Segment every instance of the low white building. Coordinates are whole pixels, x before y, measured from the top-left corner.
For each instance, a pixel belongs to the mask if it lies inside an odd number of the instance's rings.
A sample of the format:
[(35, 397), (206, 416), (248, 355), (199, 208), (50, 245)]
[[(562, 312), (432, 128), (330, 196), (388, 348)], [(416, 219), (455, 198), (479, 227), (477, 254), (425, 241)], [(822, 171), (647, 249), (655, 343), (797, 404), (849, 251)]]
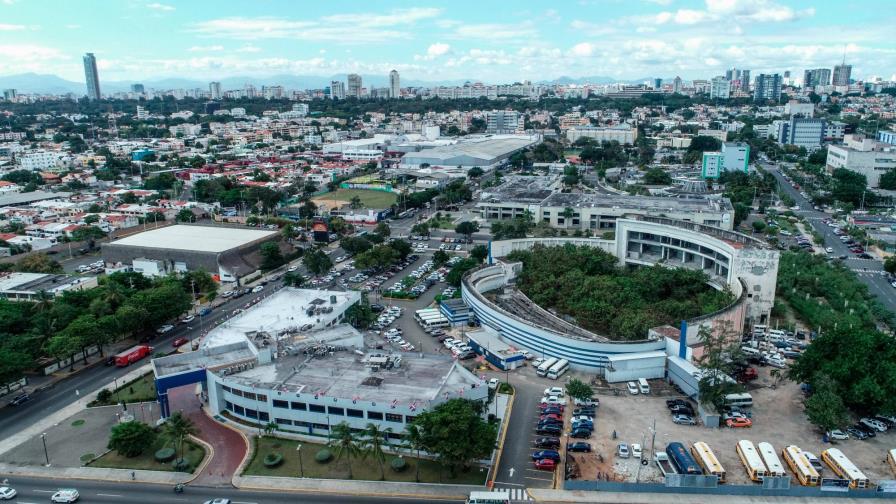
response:
[(566, 133), (568, 141), (574, 142), (581, 138), (590, 138), (600, 143), (604, 141), (616, 141), (622, 144), (632, 145), (638, 137), (637, 129), (629, 125), (623, 125), (602, 127), (584, 126), (579, 126), (568, 129)]
[(36, 151), (16, 157), (22, 169), (33, 171), (40, 171), (56, 169), (66, 154), (54, 151)]

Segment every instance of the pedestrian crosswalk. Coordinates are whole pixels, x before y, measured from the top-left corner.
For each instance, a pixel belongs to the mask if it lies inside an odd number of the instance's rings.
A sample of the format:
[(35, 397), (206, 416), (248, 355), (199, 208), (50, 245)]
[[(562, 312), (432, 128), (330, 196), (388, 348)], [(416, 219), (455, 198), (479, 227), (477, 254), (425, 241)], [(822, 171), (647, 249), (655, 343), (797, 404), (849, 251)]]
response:
[(496, 486), (493, 490), (507, 490), (510, 494), (510, 501), (515, 502), (524, 502), (532, 500), (525, 488), (518, 487), (508, 488), (501, 488)]

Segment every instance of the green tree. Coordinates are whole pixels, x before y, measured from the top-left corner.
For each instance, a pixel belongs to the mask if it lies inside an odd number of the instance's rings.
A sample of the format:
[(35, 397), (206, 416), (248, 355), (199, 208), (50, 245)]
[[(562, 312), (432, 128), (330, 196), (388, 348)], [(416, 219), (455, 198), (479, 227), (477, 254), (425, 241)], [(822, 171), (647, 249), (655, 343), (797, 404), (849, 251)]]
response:
[(411, 233), (416, 235), (425, 236), (430, 236), (430, 230), (429, 225), (425, 222), (419, 223), (414, 225), (411, 229)]
[(368, 423), (364, 431), (363, 436), (361, 441), (362, 445), (362, 449), (366, 455), (373, 457), (379, 465), (381, 470), (381, 480), (385, 480), (384, 464), (386, 456), (384, 448), (387, 442), (387, 438), (392, 432), (392, 428), (381, 428), (378, 424), (372, 423)]
[(703, 345), (703, 355), (697, 360), (701, 370), (701, 376), (698, 382), (700, 403), (707, 405), (712, 405), (717, 411), (721, 411), (724, 404), (724, 397), (729, 394), (742, 391), (742, 386), (727, 380), (727, 376), (733, 375), (736, 365), (744, 360), (738, 344), (731, 341), (739, 341), (739, 338), (735, 340), (729, 327), (720, 326), (712, 329), (708, 326), (701, 326), (698, 332), (698, 339)]
[(272, 270), (284, 264), (285, 260), (280, 250), (279, 244), (276, 242), (266, 242), (260, 246), (259, 251), (262, 258), (261, 268), (264, 270)]
[(194, 222), (196, 219), (191, 209), (185, 208), (179, 211), (176, 215), (176, 222)]
[(156, 435), (152, 428), (143, 423), (135, 421), (123, 422), (113, 426), (108, 444), (108, 449), (113, 450), (126, 457), (135, 457), (140, 455), (153, 445)]
[(353, 196), (350, 201), (349, 205), (351, 209), (358, 209), (363, 207), (363, 204), (361, 198), (357, 196)]
[(595, 394), (591, 386), (576, 378), (569, 380), (566, 386), (566, 394), (575, 399), (581, 399), (579, 400), (589, 399)]
[(668, 185), (672, 183), (672, 177), (666, 171), (661, 168), (656, 167), (648, 170), (645, 174), (643, 180), (644, 184), (649, 185)]
[(892, 274), (896, 274), (896, 255), (891, 255), (885, 259), (884, 264), (884, 270)]
[(475, 222), (467, 221), (463, 221), (458, 224), (455, 228), (455, 232), (459, 234), (465, 235), (468, 241), (473, 234), (479, 231), (479, 224)]
[(390, 266), (398, 260), (398, 254), (390, 245), (377, 245), (371, 249), (355, 256), (355, 266), (359, 269), (369, 269), (382, 270)]
[(483, 169), (481, 167), (475, 166), (471, 168), (467, 171), (467, 176), (471, 178), (477, 178), (481, 177), (484, 173)]
[(484, 245), (480, 244), (474, 246), (470, 251), (470, 257), (476, 260), (481, 263), (488, 257), (488, 248)]
[(845, 426), (849, 420), (849, 414), (840, 396), (837, 394), (834, 381), (829, 377), (820, 375), (813, 380), (813, 393), (805, 402), (805, 409), (807, 417), (811, 423), (817, 427), (820, 431), (825, 432)]
[(178, 460), (183, 459), (183, 447), (185, 442), (188, 437), (197, 435), (199, 431), (191, 419), (185, 416), (179, 411), (170, 415), (163, 425), (162, 430), (174, 444), (178, 455)]
[(340, 246), (347, 252), (353, 255), (357, 255), (371, 249), (372, 245), (369, 240), (363, 237), (357, 237), (351, 236), (343, 238), (340, 242)]
[(417, 462), (415, 464), (415, 481), (419, 483), (420, 452), (428, 448), (424, 445), (424, 438), (422, 430), (414, 423), (408, 423), (405, 428), (405, 434), (403, 438), (403, 446), (408, 449), (414, 450), (416, 453)]
[(436, 267), (439, 267), (447, 263), (450, 258), (448, 254), (442, 249), (436, 251), (433, 255), (433, 261)]
[(378, 223), (373, 232), (381, 237), (385, 238), (390, 236), (391, 232), (389, 225), (383, 222)]
[(353, 479), (352, 463), (352, 459), (360, 455), (362, 451), (354, 432), (347, 422), (342, 422), (331, 427), (328, 445), (336, 451), (336, 463), (345, 456), (348, 464), (349, 479)]
[(299, 288), (303, 286), (306, 280), (300, 273), (296, 272), (286, 272), (283, 277), (284, 285)]
[(891, 169), (880, 175), (878, 187), (881, 189), (890, 190), (896, 190), (896, 169)]
[(47, 254), (41, 253), (32, 253), (16, 262), (13, 271), (35, 273), (63, 273), (64, 271), (60, 263), (50, 258)]
[(765, 222), (761, 220), (756, 220), (752, 222), (752, 224), (753, 229), (757, 232), (761, 232), (766, 229), (767, 226)]
[(465, 399), (451, 399), (430, 410), (419, 414), (413, 422), (423, 433), (422, 445), (427, 447), (427, 450), (436, 455), (442, 464), (448, 466), (451, 476), (456, 476), (458, 468), (469, 467), (473, 461), (487, 457), (495, 447), (497, 432), (497, 426), (484, 420), (481, 415), (481, 405)]
[(462, 278), (465, 273), (470, 270), (477, 267), (479, 264), (476, 259), (471, 258), (467, 258), (461, 260), (454, 265), (446, 276), (446, 283), (455, 287), (460, 287)]
[(306, 267), (312, 274), (319, 275), (328, 271), (332, 268), (333, 264), (329, 256), (319, 249), (315, 249), (305, 255), (303, 260)]
[(64, 332), (59, 332), (50, 338), (46, 346), (47, 353), (60, 361), (71, 357), (70, 370), (74, 370), (74, 356), (83, 346), (82, 342), (71, 337)]

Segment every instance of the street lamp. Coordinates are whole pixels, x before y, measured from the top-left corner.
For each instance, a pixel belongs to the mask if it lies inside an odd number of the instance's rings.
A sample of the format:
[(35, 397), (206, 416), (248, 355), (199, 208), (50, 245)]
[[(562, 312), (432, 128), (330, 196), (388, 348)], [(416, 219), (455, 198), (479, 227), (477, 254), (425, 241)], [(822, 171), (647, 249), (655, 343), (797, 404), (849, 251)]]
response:
[(299, 461), (300, 469), (300, 477), (304, 479), (304, 474), (302, 456), (301, 454), (302, 444), (298, 444), (296, 449), (297, 451)]
[(44, 454), (45, 452), (46, 467), (50, 467), (50, 463), (48, 455), (48, 451), (46, 441), (46, 433), (42, 433), (40, 436), (43, 444)]

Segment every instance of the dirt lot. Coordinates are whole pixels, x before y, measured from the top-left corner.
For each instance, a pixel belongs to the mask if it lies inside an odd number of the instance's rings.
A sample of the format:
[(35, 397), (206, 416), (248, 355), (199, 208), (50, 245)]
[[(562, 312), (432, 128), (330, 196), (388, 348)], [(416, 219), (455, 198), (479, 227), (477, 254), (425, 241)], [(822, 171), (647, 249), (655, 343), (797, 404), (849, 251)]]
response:
[[(651, 382), (651, 396), (640, 396), (599, 394), (600, 401), (594, 433), (590, 441), (595, 451), (590, 454), (573, 454), (580, 467), (580, 479), (597, 479), (599, 470), (602, 479), (615, 479), (619, 481), (661, 481), (661, 474), (654, 463), (639, 467), (638, 460), (616, 458), (615, 453), (617, 443), (641, 443), (644, 448), (644, 457), (651, 456), (652, 424), (656, 422), (655, 450), (663, 452), (668, 443), (678, 441), (688, 446), (697, 441), (707, 442), (712, 448), (727, 473), (729, 483), (748, 484), (749, 480), (735, 451), (736, 441), (747, 439), (757, 443), (763, 441), (771, 442), (779, 453), (787, 445), (793, 444), (820, 457), (821, 450), (833, 445), (823, 443), (821, 437), (808, 423), (802, 410), (802, 397), (797, 384), (783, 381), (775, 390), (771, 388), (770, 368), (759, 368), (760, 377), (754, 384), (753, 428), (748, 429), (710, 428), (674, 424), (664, 402), (671, 396), (657, 394), (657, 383)], [(873, 481), (894, 478), (885, 462), (886, 452), (896, 444), (895, 433), (881, 433), (875, 439), (839, 441), (836, 445)], [(828, 468), (821, 476), (832, 476)], [(611, 438), (615, 430), (618, 439)]]

